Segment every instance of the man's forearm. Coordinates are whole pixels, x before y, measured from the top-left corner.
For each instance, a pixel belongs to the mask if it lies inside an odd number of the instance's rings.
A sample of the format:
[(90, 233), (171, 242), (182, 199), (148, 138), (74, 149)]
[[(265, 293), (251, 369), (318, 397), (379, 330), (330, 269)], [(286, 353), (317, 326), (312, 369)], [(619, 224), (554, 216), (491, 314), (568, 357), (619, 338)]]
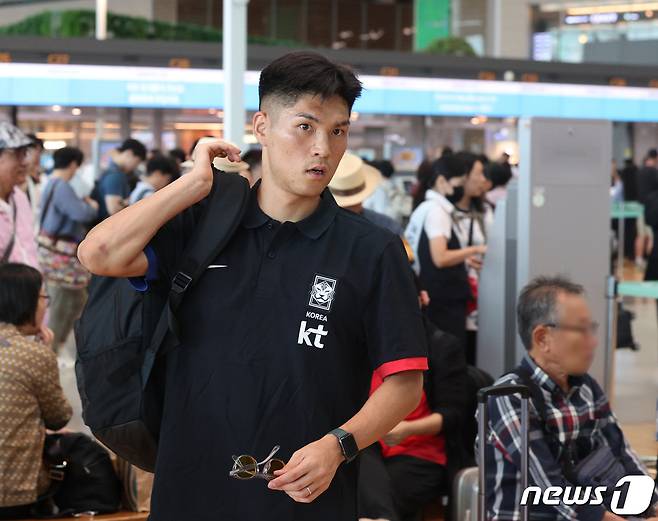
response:
[(385, 379), (381, 386), (373, 393), (358, 413), (341, 427), (348, 432), (352, 433), (359, 448), (364, 449), (385, 435), (417, 407), (422, 395), (423, 375), (422, 371), (407, 371), (394, 374)]
[(147, 262), (142, 251), (161, 227), (172, 218), (199, 201), (208, 194), (210, 187), (206, 183), (194, 176), (186, 175), (147, 198), (111, 216), (95, 227), (80, 245), (78, 255), (82, 264), (93, 273), (101, 275), (118, 277), (141, 276), (146, 272)]

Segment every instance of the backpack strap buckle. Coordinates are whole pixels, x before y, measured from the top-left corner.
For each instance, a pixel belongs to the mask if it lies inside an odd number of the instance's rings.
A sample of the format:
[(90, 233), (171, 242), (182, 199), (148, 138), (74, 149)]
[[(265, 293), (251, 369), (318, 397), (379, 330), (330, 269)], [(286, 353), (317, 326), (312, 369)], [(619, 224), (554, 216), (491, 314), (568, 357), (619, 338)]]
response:
[(55, 465), (51, 465), (49, 471), (49, 476), (51, 480), (56, 481), (62, 481), (65, 477), (65, 470), (67, 466), (67, 462), (65, 461), (61, 464)]
[(182, 272), (177, 272), (172, 281), (172, 285), (171, 290), (177, 294), (181, 294), (186, 291), (192, 282), (192, 278), (186, 274)]

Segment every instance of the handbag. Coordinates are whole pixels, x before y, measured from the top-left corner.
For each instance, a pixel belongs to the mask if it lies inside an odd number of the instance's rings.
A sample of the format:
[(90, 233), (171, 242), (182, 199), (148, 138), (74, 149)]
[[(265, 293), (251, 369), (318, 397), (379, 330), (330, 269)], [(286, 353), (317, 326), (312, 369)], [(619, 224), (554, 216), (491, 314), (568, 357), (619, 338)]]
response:
[(104, 514), (117, 512), (121, 505), (121, 484), (112, 464), (109, 452), (88, 436), (80, 433), (54, 433), (46, 436), (43, 455), (44, 462), (50, 468), (51, 486), (47, 493), (39, 500), (50, 499), (57, 507), (55, 512), (46, 512), (36, 517), (51, 518), (62, 517), (89, 512)]
[(79, 261), (77, 257), (78, 242), (71, 238), (60, 236), (56, 233), (51, 235), (44, 232), (43, 225), (55, 192), (59, 184), (59, 180), (53, 180), (53, 186), (44, 205), (41, 217), (41, 230), (37, 238), (38, 248), (38, 259), (45, 279), (51, 283), (72, 289), (81, 289), (87, 287), (91, 277), (90, 273)]
[(612, 503), (612, 498), (617, 482), (627, 474), (625, 469), (618, 457), (616, 457), (608, 445), (604, 444), (596, 449), (584, 458), (574, 465), (573, 460), (570, 456), (572, 449), (566, 451), (566, 460), (563, 464), (564, 474), (575, 484), (586, 487), (590, 486), (594, 488), (599, 487), (606, 487), (606, 492), (603, 493), (603, 503), (609, 510)]

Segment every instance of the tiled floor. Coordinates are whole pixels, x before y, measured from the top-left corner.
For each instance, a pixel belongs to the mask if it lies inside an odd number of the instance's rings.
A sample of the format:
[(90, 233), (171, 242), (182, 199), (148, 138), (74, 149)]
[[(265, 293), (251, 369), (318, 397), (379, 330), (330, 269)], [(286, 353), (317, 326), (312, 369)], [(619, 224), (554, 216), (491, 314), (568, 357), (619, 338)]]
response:
[(613, 401), (613, 408), (620, 421), (628, 423), (651, 422), (656, 420), (656, 401), (658, 397), (658, 322), (656, 312), (656, 302), (651, 300), (630, 298), (625, 300), (625, 307), (635, 313), (636, 317), (633, 323), (633, 330), (635, 341), (641, 346), (638, 351), (627, 349), (618, 349), (615, 354), (615, 371)]

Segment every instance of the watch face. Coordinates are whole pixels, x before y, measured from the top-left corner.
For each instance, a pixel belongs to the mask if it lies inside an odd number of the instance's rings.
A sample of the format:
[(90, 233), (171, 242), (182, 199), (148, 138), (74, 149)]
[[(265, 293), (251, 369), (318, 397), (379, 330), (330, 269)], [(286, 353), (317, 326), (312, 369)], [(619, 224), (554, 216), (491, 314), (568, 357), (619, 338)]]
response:
[(358, 447), (352, 434), (347, 433), (340, 438), (340, 443), (343, 450), (343, 453), (347, 460), (347, 461), (351, 461), (359, 454)]

